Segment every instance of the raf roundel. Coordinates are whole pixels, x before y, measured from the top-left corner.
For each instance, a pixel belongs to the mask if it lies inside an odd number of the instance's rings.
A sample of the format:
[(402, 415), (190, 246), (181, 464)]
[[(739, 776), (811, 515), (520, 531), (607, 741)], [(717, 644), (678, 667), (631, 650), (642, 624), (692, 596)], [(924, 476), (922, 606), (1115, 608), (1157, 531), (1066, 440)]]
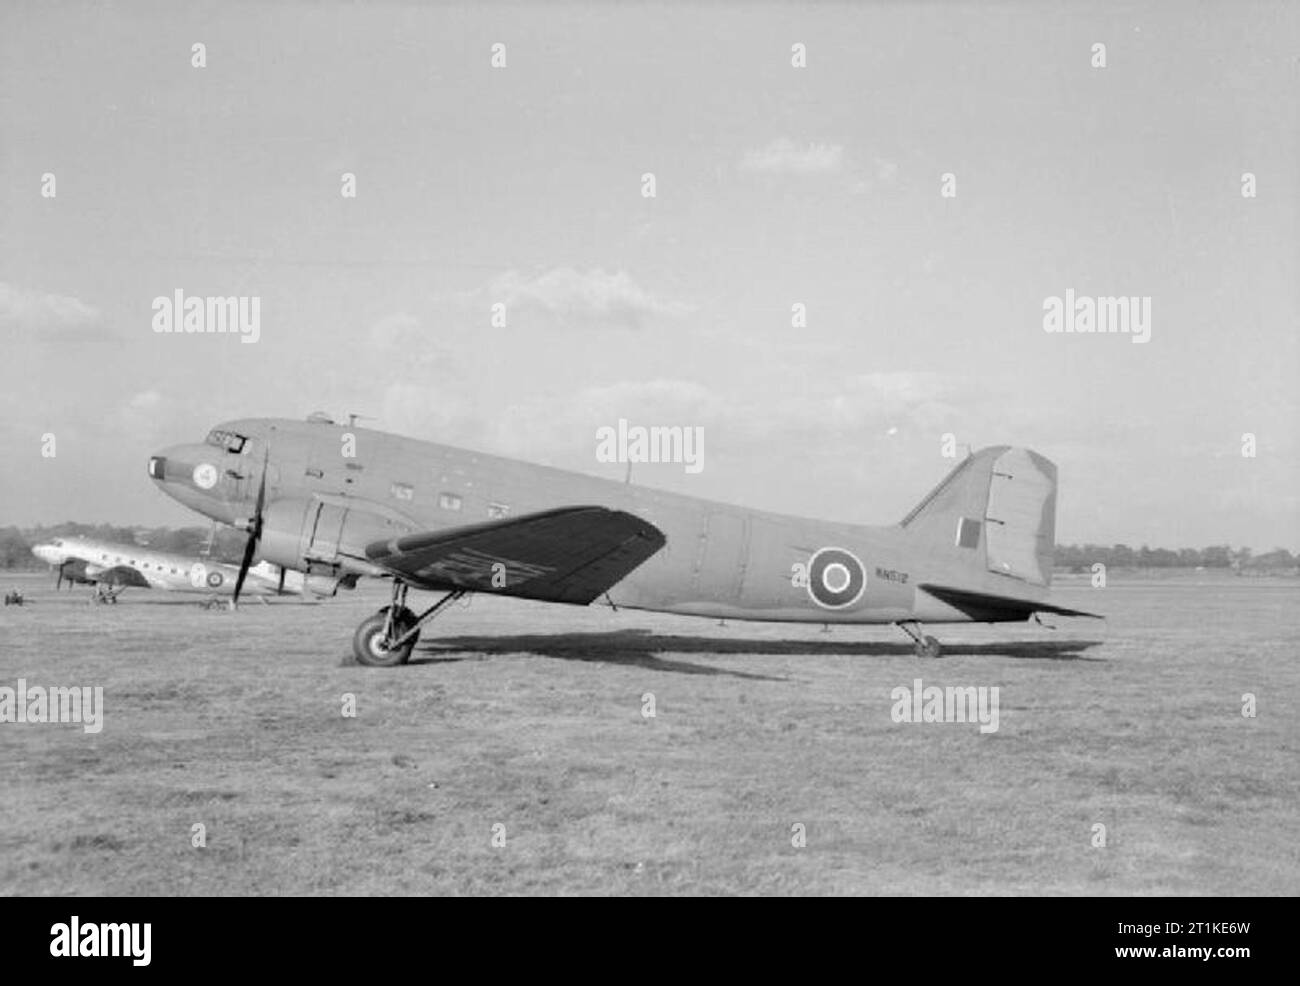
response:
[(862, 563), (854, 554), (841, 548), (828, 547), (818, 550), (812, 557), (809, 564), (807, 586), (811, 599), (820, 606), (830, 609), (841, 609), (856, 603), (861, 597), (866, 587), (866, 575)]
[(207, 574), (206, 580), (209, 587), (214, 588), (221, 586), (224, 580), (223, 573), (216, 571), (212, 571)]
[(211, 489), (216, 485), (218, 478), (218, 473), (216, 467), (209, 463), (202, 463), (194, 468), (192, 477), (195, 485), (202, 489)]

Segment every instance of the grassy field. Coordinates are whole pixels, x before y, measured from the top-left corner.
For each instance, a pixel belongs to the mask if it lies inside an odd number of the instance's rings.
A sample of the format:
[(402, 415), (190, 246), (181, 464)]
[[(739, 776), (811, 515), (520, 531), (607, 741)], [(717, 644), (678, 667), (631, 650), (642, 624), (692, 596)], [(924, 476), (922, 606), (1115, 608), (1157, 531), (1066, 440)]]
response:
[[(1030, 626), (936, 628), (948, 651), (939, 661), (917, 660), (899, 631), (727, 623), (479, 598), (429, 626), (410, 666), (371, 670), (350, 663), (352, 629), (387, 597), (379, 585), (314, 606), (287, 601), (213, 613), (166, 594), (128, 591), (117, 606), (89, 606), (85, 587), (55, 596), (45, 574), (0, 580), (0, 589), (21, 584), (31, 604), (0, 610), (0, 685), (102, 685), (106, 723), (94, 736), (75, 724), (0, 724), (0, 892), (8, 894), (752, 893), (777, 894), (1300, 894), (1300, 588), (1294, 580), (1144, 581), (1097, 590), (1063, 579), (1060, 601), (1110, 616), (1052, 631)], [(976, 725), (893, 723), (890, 691), (920, 676), (926, 684), (1000, 687), (1000, 729), (982, 735)], [(1257, 695), (1258, 717), (1241, 716), (1244, 692)], [(193, 824), (206, 826), (206, 848), (191, 847)], [(1106, 848), (1092, 846), (1094, 824), (1106, 825)], [(341, 715), (345, 694), (355, 695), (356, 717)], [(804, 826), (807, 846), (792, 846), (792, 826)], [(649, 692), (657, 715), (641, 715)]]

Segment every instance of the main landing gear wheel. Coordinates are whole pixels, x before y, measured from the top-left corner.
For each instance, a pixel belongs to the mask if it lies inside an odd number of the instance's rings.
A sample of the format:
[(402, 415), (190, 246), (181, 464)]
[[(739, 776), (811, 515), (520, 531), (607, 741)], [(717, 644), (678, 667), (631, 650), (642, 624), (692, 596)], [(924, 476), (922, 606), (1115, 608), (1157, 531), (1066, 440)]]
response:
[(918, 622), (911, 620), (895, 624), (906, 633), (914, 642), (914, 654), (920, 658), (938, 658), (942, 652), (942, 647), (938, 639), (930, 635), (924, 635), (922, 625)]
[(418, 615), (405, 606), (408, 587), (401, 579), (394, 579), (392, 591), (392, 603), (362, 623), (354, 635), (354, 654), (360, 665), (389, 667), (407, 663), (419, 635), (419, 627), (466, 594), (467, 590), (456, 588)]
[(938, 658), (942, 652), (942, 648), (940, 643), (934, 636), (926, 635), (922, 641), (917, 642), (915, 649), (916, 656), (922, 658)]
[(366, 666), (389, 667), (407, 663), (419, 636), (418, 631), (412, 634), (399, 645), (393, 646), (394, 641), (400, 640), (417, 626), (417, 617), (411, 610), (404, 607), (398, 608), (393, 615), (390, 626), (389, 614), (391, 607), (385, 607), (361, 624), (354, 635), (354, 654), (359, 663)]

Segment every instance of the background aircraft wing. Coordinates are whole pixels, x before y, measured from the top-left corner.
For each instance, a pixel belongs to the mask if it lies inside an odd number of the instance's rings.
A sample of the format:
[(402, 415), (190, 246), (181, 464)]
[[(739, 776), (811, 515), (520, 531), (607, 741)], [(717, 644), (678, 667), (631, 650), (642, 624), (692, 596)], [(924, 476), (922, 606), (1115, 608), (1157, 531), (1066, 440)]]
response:
[(367, 559), (420, 589), (464, 589), (547, 601), (586, 604), (597, 598), (653, 555), (667, 542), (662, 532), (653, 525), (628, 513), (595, 506), (572, 506), (436, 532), (412, 534), (366, 545)]
[(142, 573), (129, 566), (120, 565), (103, 569), (90, 577), (96, 582), (112, 586), (127, 586), (145, 588), (152, 588), (151, 584)]
[(1102, 615), (1066, 608), (1045, 602), (923, 583), (918, 588), (958, 609), (977, 622), (997, 622), (1027, 619), (1036, 611), (1066, 616), (1104, 619)]

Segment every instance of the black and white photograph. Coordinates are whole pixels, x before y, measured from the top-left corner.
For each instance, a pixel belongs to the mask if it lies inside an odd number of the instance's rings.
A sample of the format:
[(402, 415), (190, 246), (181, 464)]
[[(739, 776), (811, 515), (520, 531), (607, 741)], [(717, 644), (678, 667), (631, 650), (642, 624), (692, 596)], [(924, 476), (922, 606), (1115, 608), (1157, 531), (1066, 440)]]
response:
[[(7, 1), (0, 11), (0, 897), (83, 899), (22, 947), (46, 957), (150, 965), (150, 923), (115, 925), (103, 898), (654, 897), (1275, 898), (1300, 895), (1300, 6), (1290, 2), (468, 3)], [(1249, 928), (1222, 902), (1119, 915), (1088, 943), (1118, 967), (1147, 957), (1222, 966), (1252, 960)]]

